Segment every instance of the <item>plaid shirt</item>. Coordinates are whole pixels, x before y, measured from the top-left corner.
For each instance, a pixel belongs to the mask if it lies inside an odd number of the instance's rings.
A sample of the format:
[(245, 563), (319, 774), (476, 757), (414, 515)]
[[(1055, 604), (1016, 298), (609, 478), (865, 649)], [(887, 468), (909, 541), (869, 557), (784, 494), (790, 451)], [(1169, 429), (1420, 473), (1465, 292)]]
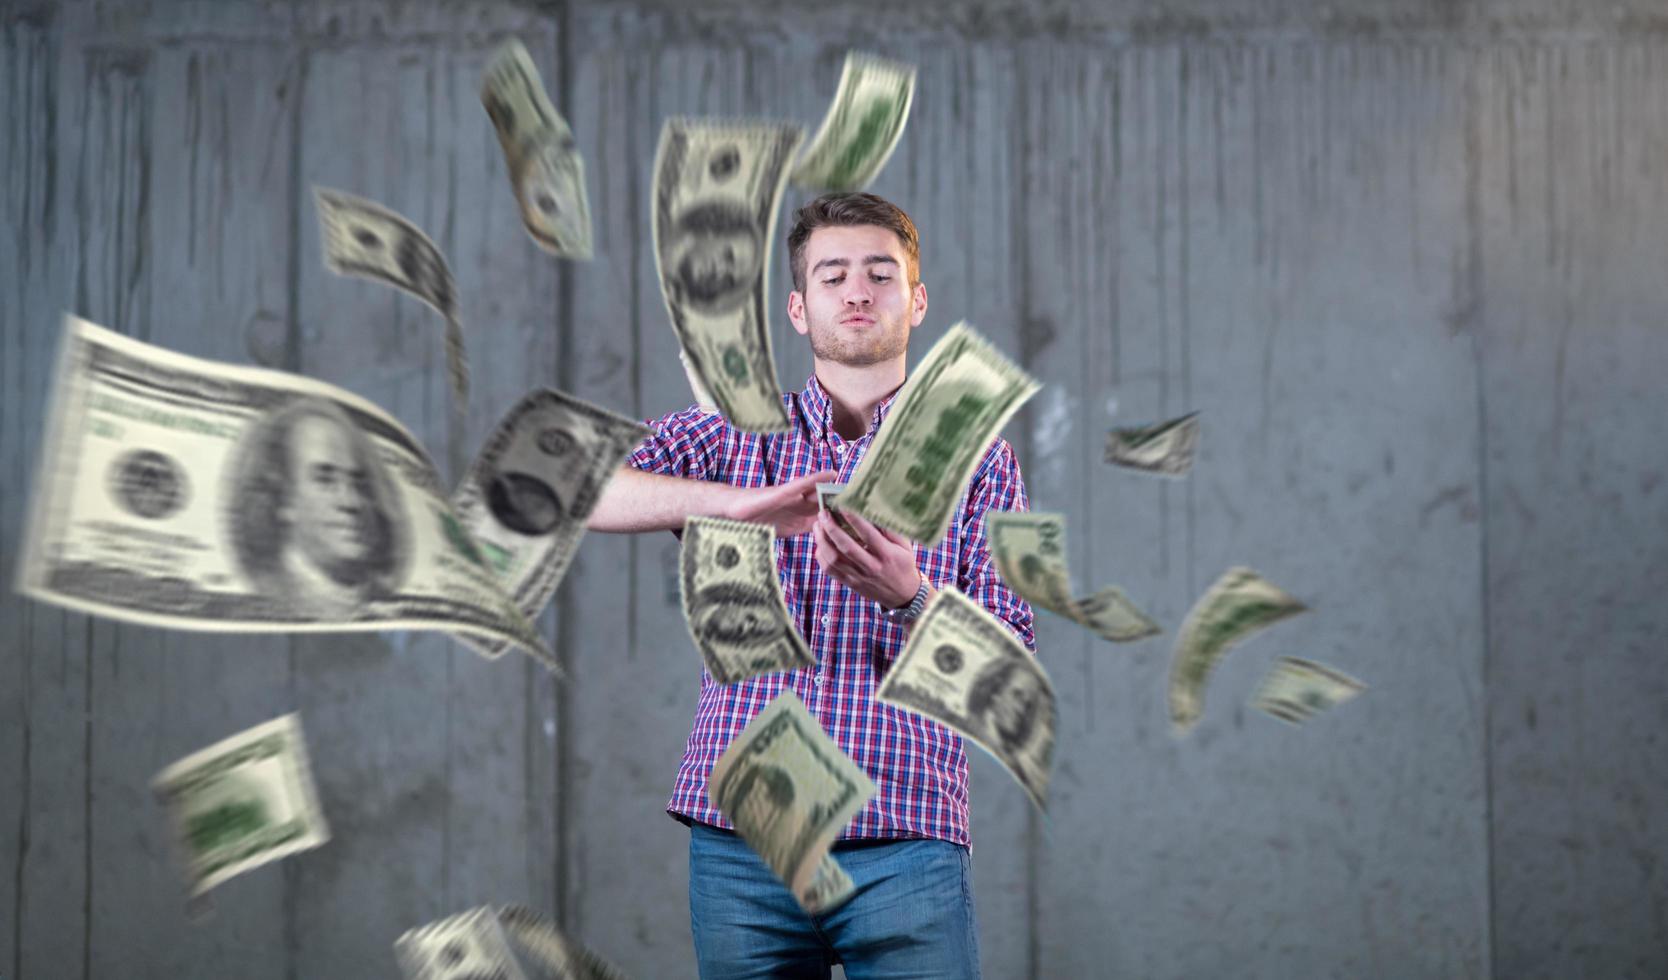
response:
[[(901, 652), (908, 631), (881, 618), (879, 605), (822, 573), (815, 558), (812, 534), (779, 539), (778, 567), (787, 607), (817, 662), (815, 667), (767, 674), (732, 685), (718, 685), (704, 669), (693, 727), (667, 810), (675, 817), (734, 829), (707, 798), (708, 773), (734, 737), (788, 685), (843, 751), (869, 774), (879, 790), (841, 834), (841, 838), (936, 838), (963, 845), (969, 842), (968, 765), (961, 736), (924, 716), (879, 703), (873, 698), (880, 679)], [(866, 435), (851, 443), (833, 431), (831, 401), (813, 375), (803, 391), (783, 396), (792, 430), (768, 435), (740, 432), (720, 416), (692, 408), (649, 422), (655, 430), (626, 461), (638, 470), (749, 487), (774, 486), (824, 469), (837, 470), (841, 481), (851, 478), (897, 394), (879, 403)], [(938, 547), (918, 552), (917, 565), (935, 587), (955, 586), (1001, 619), (1034, 651), (1032, 608), (1001, 581), (988, 548), (982, 516), (989, 510), (1028, 510), (1027, 498), (1012, 447), (999, 437), (991, 444), (955, 509), (947, 535)]]

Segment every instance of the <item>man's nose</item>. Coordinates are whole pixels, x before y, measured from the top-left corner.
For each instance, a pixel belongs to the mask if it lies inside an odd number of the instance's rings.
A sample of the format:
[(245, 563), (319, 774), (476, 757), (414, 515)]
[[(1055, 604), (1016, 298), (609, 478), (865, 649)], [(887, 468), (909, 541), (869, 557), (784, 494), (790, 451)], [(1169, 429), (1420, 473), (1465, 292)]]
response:
[(848, 288), (845, 297), (845, 302), (849, 305), (872, 305), (872, 293), (866, 284), (856, 284)]

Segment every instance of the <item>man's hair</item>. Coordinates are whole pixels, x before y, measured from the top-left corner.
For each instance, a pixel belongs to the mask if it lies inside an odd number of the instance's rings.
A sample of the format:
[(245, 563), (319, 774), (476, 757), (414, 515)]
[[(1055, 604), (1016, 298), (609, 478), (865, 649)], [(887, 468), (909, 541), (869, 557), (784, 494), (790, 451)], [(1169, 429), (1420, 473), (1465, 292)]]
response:
[(787, 238), (791, 275), (795, 291), (804, 292), (806, 285), (805, 248), (814, 230), (823, 227), (879, 226), (894, 232), (902, 243), (906, 257), (908, 281), (911, 286), (919, 282), (919, 234), (914, 223), (902, 209), (880, 197), (869, 193), (829, 193), (815, 199), (796, 210), (794, 225)]

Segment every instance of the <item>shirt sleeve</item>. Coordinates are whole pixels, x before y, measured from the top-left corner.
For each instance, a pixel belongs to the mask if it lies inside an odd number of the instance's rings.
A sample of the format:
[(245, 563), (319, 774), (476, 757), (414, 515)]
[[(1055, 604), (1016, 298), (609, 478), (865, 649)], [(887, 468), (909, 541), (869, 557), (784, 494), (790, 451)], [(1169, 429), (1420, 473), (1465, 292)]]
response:
[(1031, 606), (1002, 580), (989, 550), (984, 518), (988, 511), (1029, 511), (1028, 498), (1015, 454), (1007, 442), (999, 437), (970, 484), (962, 528), (963, 542), (958, 580), (960, 590), (1007, 624), (1030, 651), (1035, 652), (1034, 615)]
[(626, 459), (626, 465), (648, 473), (705, 480), (722, 479), (720, 463), (726, 423), (722, 416), (691, 408), (645, 422), (654, 430)]

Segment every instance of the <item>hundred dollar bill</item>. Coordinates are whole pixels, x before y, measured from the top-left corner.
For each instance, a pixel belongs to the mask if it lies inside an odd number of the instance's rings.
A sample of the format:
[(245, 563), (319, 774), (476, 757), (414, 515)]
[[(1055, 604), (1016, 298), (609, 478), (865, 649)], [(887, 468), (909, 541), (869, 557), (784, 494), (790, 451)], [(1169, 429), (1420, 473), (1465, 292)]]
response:
[[(452, 499), (453, 506), (490, 569), (527, 619), (535, 619), (556, 592), (585, 532), (587, 519), (628, 453), (652, 431), (648, 427), (559, 391), (538, 388), (516, 403), (493, 430)], [(510, 648), (504, 641), (466, 638), (467, 643), (490, 659)], [(560, 674), (554, 661), (545, 664)]]
[(1105, 455), (1106, 461), (1127, 468), (1143, 470), (1167, 476), (1184, 476), (1191, 468), (1199, 433), (1199, 412), (1194, 412), (1176, 419), (1144, 427), (1113, 429), (1109, 434)]
[(851, 896), (850, 879), (825, 868), (832, 842), (877, 790), (863, 769), (840, 751), (790, 688), (786, 689), (748, 724), (714, 764), (709, 782), (714, 803), (810, 913), (827, 911)]
[(411, 220), (370, 200), (326, 188), (314, 187), (315, 203), (320, 219), (326, 268), (334, 274), (369, 279), (391, 285), (428, 304), (444, 316), (449, 383), (459, 410), (467, 403), (470, 378), (453, 277), (446, 260), (431, 240)]
[(720, 120), (669, 119), (663, 127), (653, 168), (653, 240), (664, 299), (688, 368), (706, 390), (695, 385), (698, 399), (713, 401), (734, 426), (748, 432), (783, 432), (789, 427), (771, 349), (767, 299), (768, 261), (778, 207), (792, 155), (804, 136), (797, 126)]
[(19, 592), (80, 611), (151, 625), (223, 632), (301, 632), (433, 629), (510, 642), (549, 656), (525, 618), (501, 589), (445, 497), (422, 445), (391, 416), (350, 392), (297, 375), (201, 360), (138, 342), (72, 316), (67, 320), (18, 576)]
[(840, 496), (840, 504), (876, 524), (932, 548), (945, 536), (954, 506), (1001, 427), (1040, 385), (961, 321), (931, 348), (913, 376), (905, 383), (867, 453)]
[(876, 701), (919, 713), (946, 725), (976, 742), (1010, 771), (1040, 811), (1045, 808), (1056, 730), (1056, 696), (1050, 680), (1038, 661), (999, 619), (953, 587), (936, 592), (913, 628), (909, 640), (875, 694)]
[(1055, 513), (991, 511), (984, 517), (990, 548), (1004, 581), (1027, 600), (1083, 625), (1112, 642), (1131, 642), (1163, 631), (1114, 585), (1084, 599), (1072, 598), (1069, 569), (1065, 553), (1065, 516)]
[(569, 125), (551, 104), (539, 74), (525, 46), (511, 38), (495, 51), (483, 74), (481, 100), (496, 130), (525, 228), (539, 246), (554, 255), (586, 260), (592, 256), (592, 234), (583, 164)]
[(863, 537), (845, 517), (835, 502), (846, 484), (837, 482), (822, 482), (815, 485), (820, 510), (832, 514), (838, 525), (856, 540), (862, 541)]
[(512, 905), (501, 907), (498, 912), (499, 920), (511, 939), (511, 945), (531, 975), (530, 980), (627, 980), (627, 976), (618, 968), (591, 950), (563, 935), (549, 918), (523, 906)]
[(912, 102), (917, 72), (913, 66), (854, 51), (846, 55), (837, 94), (815, 138), (802, 156), (790, 179), (798, 186), (831, 191), (859, 191), (871, 183), (891, 155), (904, 130)]
[(1183, 623), (1173, 651), (1168, 693), (1170, 714), (1177, 735), (1187, 733), (1196, 723), (1202, 711), (1204, 686), (1213, 668), (1231, 647), (1252, 632), (1307, 610), (1306, 606), (1247, 568), (1235, 566), (1223, 574), (1194, 604)]
[(508, 937), (496, 910), (489, 907), (479, 907), (406, 932), (395, 941), (395, 952), (405, 980), (528, 980), (510, 947)]
[(1353, 698), (1365, 689), (1365, 685), (1358, 680), (1324, 665), (1300, 658), (1286, 656), (1280, 658), (1263, 679), (1252, 700), (1252, 706), (1278, 719), (1294, 724), (1301, 724), (1313, 716)]
[(289, 714), (244, 731), (184, 758), (162, 770), (154, 779), (153, 790), (170, 814), (184, 862), (194, 897), (245, 871), (298, 852), (318, 847), (330, 839), (311, 775), (298, 715)]
[(680, 559), (683, 609), (691, 635), (714, 681), (729, 685), (763, 673), (814, 666), (815, 661), (796, 629), (785, 604), (776, 565), (773, 528), (767, 524), (740, 522), (708, 517), (690, 517), (683, 530)]

